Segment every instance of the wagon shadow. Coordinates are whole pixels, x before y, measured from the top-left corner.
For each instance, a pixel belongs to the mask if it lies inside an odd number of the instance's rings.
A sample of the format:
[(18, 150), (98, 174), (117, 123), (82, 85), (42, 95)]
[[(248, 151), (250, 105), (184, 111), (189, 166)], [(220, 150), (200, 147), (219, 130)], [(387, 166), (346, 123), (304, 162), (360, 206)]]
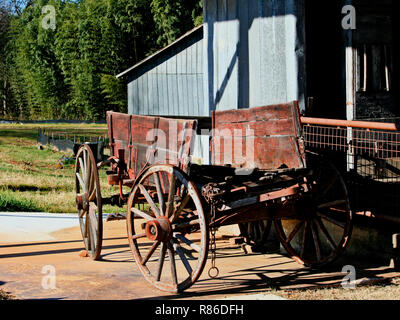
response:
[[(64, 240), (62, 241), (51, 241), (30, 243), (2, 244), (0, 247), (1, 249), (12, 248), (36, 247), (40, 248), (40, 246), (51, 245), (58, 246), (56, 245), (75, 244), (75, 243), (82, 244), (76, 247), (70, 248), (49, 250), (47, 249), (34, 251), (22, 252), (10, 253), (0, 254), (0, 259), (5, 258), (14, 258), (34, 256), (42, 256), (58, 254), (63, 254), (76, 252), (77, 253), (84, 249), (82, 240)], [(107, 245), (103, 246), (103, 250), (109, 250), (125, 248), (128, 246), (124, 244), (117, 244), (115, 245)], [(125, 238), (106, 238), (105, 241), (110, 240), (120, 240)]]
[[(195, 283), (193, 287), (186, 292), (176, 295), (147, 298), (150, 300), (161, 300), (188, 299), (195, 298), (200, 299), (205, 296), (217, 299), (222, 296), (234, 295), (259, 294), (261, 293), (266, 294), (282, 290), (294, 290), (315, 289), (333, 287), (341, 287), (341, 284), (347, 274), (341, 272), (344, 265), (354, 265), (356, 272), (356, 280), (369, 279), (375, 282), (384, 282), (392, 280), (388, 275), (394, 274), (395, 270), (389, 267), (383, 266), (382, 263), (366, 261), (361, 261), (345, 257), (340, 259), (329, 267), (318, 270), (302, 267), (282, 254), (265, 255), (267, 264), (246, 268), (238, 268), (224, 273), (223, 265), (220, 265), (221, 276), (215, 279), (208, 278), (207, 273), (207, 265), (200, 280)], [(251, 265), (251, 254), (250, 257), (244, 257), (247, 263), (244, 265)], [(226, 254), (221, 257), (224, 258), (239, 256), (235, 254), (230, 255)], [(217, 267), (218, 265), (219, 256), (217, 259)], [(400, 276), (399, 272), (396, 276)]]

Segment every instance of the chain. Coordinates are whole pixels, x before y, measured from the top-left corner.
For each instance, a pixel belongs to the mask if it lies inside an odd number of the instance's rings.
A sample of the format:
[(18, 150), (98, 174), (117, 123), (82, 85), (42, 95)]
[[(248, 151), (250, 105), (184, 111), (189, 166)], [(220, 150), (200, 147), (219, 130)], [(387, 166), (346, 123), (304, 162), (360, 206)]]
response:
[(216, 266), (216, 233), (217, 229), (214, 224), (215, 222), (215, 211), (216, 213), (215, 207), (215, 203), (211, 204), (211, 239), (210, 243), (211, 261), (211, 267), (208, 272), (209, 277), (213, 279), (217, 278), (219, 274), (219, 270)]

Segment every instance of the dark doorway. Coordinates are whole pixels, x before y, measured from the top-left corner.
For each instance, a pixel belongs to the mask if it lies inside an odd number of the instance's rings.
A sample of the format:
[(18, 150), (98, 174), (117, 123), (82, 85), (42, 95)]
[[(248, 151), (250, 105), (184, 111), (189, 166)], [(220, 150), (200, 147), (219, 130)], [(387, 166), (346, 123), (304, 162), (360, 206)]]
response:
[(305, 0), (306, 42), (306, 59), (307, 81), (307, 115), (315, 117), (338, 119), (346, 119), (345, 105), (344, 56), (345, 51), (343, 37), (343, 30), (341, 26), (342, 14), (341, 15), (342, 8), (341, 1), (329, 1)]

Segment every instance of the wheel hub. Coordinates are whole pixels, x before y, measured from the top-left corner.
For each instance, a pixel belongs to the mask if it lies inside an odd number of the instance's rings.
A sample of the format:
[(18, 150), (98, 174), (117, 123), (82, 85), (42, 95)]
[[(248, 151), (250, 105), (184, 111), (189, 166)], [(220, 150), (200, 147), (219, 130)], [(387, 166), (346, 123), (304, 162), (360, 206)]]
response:
[(166, 217), (163, 217), (147, 222), (145, 228), (146, 235), (149, 240), (154, 241), (161, 241), (165, 242), (169, 241), (172, 237), (172, 230), (171, 225), (169, 221)]
[(83, 210), (88, 211), (89, 209), (89, 195), (86, 193), (82, 194), (77, 195), (76, 200), (76, 205), (78, 210)]

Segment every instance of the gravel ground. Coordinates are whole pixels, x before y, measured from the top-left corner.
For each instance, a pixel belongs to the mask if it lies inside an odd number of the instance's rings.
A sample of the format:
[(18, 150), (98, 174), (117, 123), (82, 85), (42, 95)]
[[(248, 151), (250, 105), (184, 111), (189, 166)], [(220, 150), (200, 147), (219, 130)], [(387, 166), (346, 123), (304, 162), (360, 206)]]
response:
[(4, 291), (0, 289), (0, 300), (14, 300), (15, 298), (15, 297), (6, 292), (4, 292)]
[(387, 283), (376, 285), (363, 285), (359, 286), (354, 289), (343, 289), (342, 287), (326, 288), (307, 290), (279, 291), (273, 293), (287, 299), (294, 300), (352, 300), (356, 301), (365, 300), (400, 300), (400, 278), (395, 278)]

